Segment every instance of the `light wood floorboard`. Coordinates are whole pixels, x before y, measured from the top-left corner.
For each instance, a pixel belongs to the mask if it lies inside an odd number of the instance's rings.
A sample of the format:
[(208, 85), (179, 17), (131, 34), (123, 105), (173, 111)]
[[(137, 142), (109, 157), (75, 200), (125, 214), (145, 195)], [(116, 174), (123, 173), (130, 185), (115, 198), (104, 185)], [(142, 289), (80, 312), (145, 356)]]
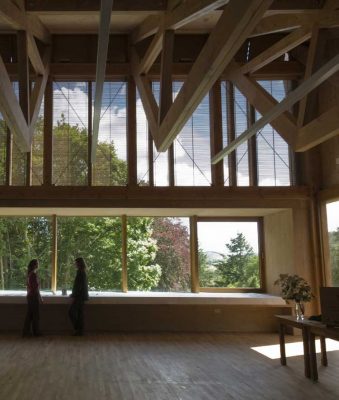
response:
[[(287, 367), (281, 367), (279, 359), (270, 359), (252, 350), (251, 347), (278, 344), (278, 336), (270, 334), (181, 334), (111, 334), (89, 335), (84, 337), (50, 336), (39, 338), (22, 339), (12, 335), (0, 335), (0, 400), (7, 400), (107, 400), (223, 400), (257, 400), (303, 400), (308, 399), (339, 400), (339, 351), (328, 352), (329, 367), (319, 366), (319, 382), (314, 383), (303, 376), (303, 356), (289, 357)], [(300, 341), (300, 337), (288, 336), (288, 342)]]

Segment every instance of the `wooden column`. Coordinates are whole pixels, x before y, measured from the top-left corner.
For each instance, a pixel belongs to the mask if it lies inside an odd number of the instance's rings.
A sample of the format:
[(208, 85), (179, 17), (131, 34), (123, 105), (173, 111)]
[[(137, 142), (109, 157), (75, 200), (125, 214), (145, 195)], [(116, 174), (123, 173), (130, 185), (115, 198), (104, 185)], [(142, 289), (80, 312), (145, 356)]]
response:
[(9, 128), (7, 128), (7, 132), (6, 149), (6, 185), (8, 186), (12, 185), (12, 162), (13, 142), (13, 136)]
[(136, 130), (136, 89), (134, 80), (132, 76), (129, 76), (128, 80), (127, 111), (127, 152), (128, 174), (128, 186), (137, 186), (137, 153)]
[[(222, 116), (221, 93), (220, 80), (217, 80), (213, 86), (210, 92), (210, 131), (211, 153), (211, 158), (215, 155), (222, 150), (223, 146), (222, 127)], [(224, 186), (224, 174), (223, 161), (211, 166), (212, 186)]]
[[(29, 100), (30, 96), (29, 77), (29, 69), (28, 48), (27, 35), (26, 31), (18, 31), (17, 34), (18, 67), (19, 96), (19, 101), (22, 111), (27, 123), (30, 124), (30, 104)], [(32, 156), (31, 151), (26, 154), (26, 185), (29, 186), (32, 184)]]
[(149, 177), (149, 186), (154, 186), (154, 167), (153, 158), (154, 154), (153, 149), (153, 139), (150, 130), (148, 130), (148, 163), (149, 173), (148, 171)]
[[(235, 118), (234, 95), (234, 87), (231, 82), (227, 81), (226, 86), (226, 95), (227, 103), (226, 101), (227, 113), (227, 133), (228, 143), (234, 142), (235, 138)], [(237, 182), (236, 159), (236, 151), (234, 151), (228, 155), (229, 179), (229, 186), (237, 186)]]
[[(160, 91), (159, 123), (159, 127), (160, 126), (168, 111), (172, 104), (173, 100), (172, 75), (173, 54), (174, 42), (174, 30), (165, 30), (163, 37), (161, 64)], [(174, 147), (172, 143), (168, 150), (168, 164), (169, 182), (169, 186), (175, 186), (174, 171)]]
[[(257, 153), (257, 142), (256, 135), (253, 135), (248, 141), (249, 163), (249, 186), (258, 186), (258, 176)], [(255, 122), (255, 110), (253, 106), (247, 101), (247, 124), (248, 128), (252, 126)]]
[(128, 289), (127, 260), (127, 219), (126, 215), (122, 215), (121, 217), (122, 237), (122, 291), (127, 293)]
[(53, 293), (56, 293), (57, 287), (57, 216), (54, 214), (52, 217), (52, 244), (51, 265), (51, 289)]
[(53, 175), (52, 167), (53, 151), (53, 83), (51, 79), (49, 79), (46, 86), (44, 101), (44, 141), (43, 164), (43, 185), (52, 185)]
[(191, 216), (190, 219), (190, 248), (191, 270), (191, 291), (194, 293), (199, 293), (200, 286), (199, 281), (199, 272), (198, 249), (197, 226), (197, 216)]
[(92, 152), (92, 83), (90, 80), (88, 83), (88, 186), (92, 186), (93, 182), (93, 173)]

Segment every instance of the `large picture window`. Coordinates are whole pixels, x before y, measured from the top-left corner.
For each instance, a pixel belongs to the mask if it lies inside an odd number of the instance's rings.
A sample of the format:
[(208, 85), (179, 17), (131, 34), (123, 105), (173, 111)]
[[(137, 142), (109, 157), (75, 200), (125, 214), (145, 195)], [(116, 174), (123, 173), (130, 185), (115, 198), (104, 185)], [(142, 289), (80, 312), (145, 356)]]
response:
[(51, 284), (51, 226), (50, 219), (45, 217), (0, 217), (0, 290), (25, 290), (27, 278), (27, 266), (30, 260), (35, 258), (39, 259), (40, 264), (39, 269), (40, 287), (45, 290), (50, 290)]
[[(212, 218), (165, 217), (131, 216), (127, 217), (115, 216), (106, 217), (98, 216), (61, 216), (50, 218), (40, 217), (0, 217), (0, 290), (26, 290), (26, 271), (28, 263), (32, 258), (38, 258), (40, 262), (39, 276), (42, 290), (71, 291), (76, 271), (74, 264), (75, 258), (83, 257), (87, 265), (89, 290), (95, 292), (110, 292), (126, 290), (144, 292), (191, 292), (193, 278), (196, 289), (196, 275), (191, 277), (191, 268), (197, 273), (198, 285), (202, 291), (215, 290), (240, 289), (255, 290), (262, 289), (261, 276), (261, 219), (251, 218), (216, 219)], [(192, 256), (196, 234), (198, 239), (197, 258)], [(56, 257), (52, 257), (52, 243), (57, 243)], [(56, 285), (51, 279), (55, 272), (56, 267)], [(191, 240), (190, 227), (194, 226), (194, 233)], [(194, 260), (198, 259), (198, 271)]]
[(146, 291), (177, 292), (183, 292), (190, 291), (190, 259), (189, 232), (188, 228), (189, 222), (189, 218), (149, 217), (128, 217), (127, 244), (127, 258), (128, 286), (129, 290)]
[(76, 257), (83, 257), (88, 267), (88, 278), (89, 290), (96, 291), (106, 291), (121, 290), (121, 221), (120, 217), (58, 217), (58, 264), (57, 287), (59, 290), (66, 289), (71, 289), (74, 280), (75, 272), (74, 261)]
[(258, 289), (261, 287), (260, 260), (260, 248), (259, 227), (260, 221), (254, 220), (243, 220), (235, 221), (199, 219), (197, 225), (198, 249), (199, 271), (199, 283), (200, 287), (211, 288), (245, 288)]

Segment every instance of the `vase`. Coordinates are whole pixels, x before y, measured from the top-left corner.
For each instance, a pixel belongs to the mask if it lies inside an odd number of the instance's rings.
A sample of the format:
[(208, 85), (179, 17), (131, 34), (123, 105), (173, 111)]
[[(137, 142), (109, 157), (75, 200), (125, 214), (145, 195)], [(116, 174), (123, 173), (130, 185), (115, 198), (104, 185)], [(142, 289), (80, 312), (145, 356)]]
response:
[(304, 304), (301, 302), (295, 302), (295, 309), (296, 319), (300, 321), (304, 320), (304, 310), (305, 312)]

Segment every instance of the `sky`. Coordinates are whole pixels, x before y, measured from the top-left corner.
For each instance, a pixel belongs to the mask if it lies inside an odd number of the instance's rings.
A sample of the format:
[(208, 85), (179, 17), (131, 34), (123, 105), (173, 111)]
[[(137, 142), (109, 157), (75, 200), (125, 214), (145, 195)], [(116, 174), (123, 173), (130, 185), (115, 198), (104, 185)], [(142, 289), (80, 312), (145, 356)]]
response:
[(326, 207), (327, 213), (327, 219), (328, 231), (335, 231), (338, 227), (339, 229), (339, 200), (335, 202), (327, 203)]
[[(174, 142), (175, 164), (175, 178), (177, 186), (207, 186), (211, 185), (209, 121), (209, 100), (206, 96)], [(99, 136), (99, 140), (114, 143), (119, 158), (126, 161), (127, 153), (126, 133), (127, 129), (126, 90), (126, 82), (105, 82)], [(282, 186), (289, 185), (288, 160), (288, 153), (287, 146), (271, 127), (267, 126), (258, 137), (259, 182), (260, 186)], [(86, 127), (88, 123), (88, 105), (87, 82), (56, 82), (54, 86), (54, 124), (59, 119), (62, 112), (71, 124), (77, 124), (81, 127)], [(148, 181), (148, 123), (139, 96), (137, 96), (137, 117), (138, 179)], [(168, 160), (166, 152), (159, 154), (154, 147), (154, 169), (156, 186), (168, 186)], [(237, 177), (239, 186), (247, 186), (249, 182), (247, 145), (242, 145), (237, 151)], [(241, 134), (246, 128), (246, 104), (244, 96), (236, 90), (236, 135)], [(284, 96), (283, 81), (275, 81), (274, 87), (270, 82), (262, 82), (263, 86), (279, 100)], [(222, 102), (224, 146), (226, 144), (226, 102)], [(228, 185), (228, 175), (227, 159), (224, 160), (225, 184)], [(153, 83), (155, 99), (159, 96), (159, 83)], [(174, 99), (180, 89), (181, 83), (174, 82)], [(279, 154), (273, 152), (271, 146), (275, 146)], [(222, 98), (226, 98), (226, 92), (222, 92)]]

